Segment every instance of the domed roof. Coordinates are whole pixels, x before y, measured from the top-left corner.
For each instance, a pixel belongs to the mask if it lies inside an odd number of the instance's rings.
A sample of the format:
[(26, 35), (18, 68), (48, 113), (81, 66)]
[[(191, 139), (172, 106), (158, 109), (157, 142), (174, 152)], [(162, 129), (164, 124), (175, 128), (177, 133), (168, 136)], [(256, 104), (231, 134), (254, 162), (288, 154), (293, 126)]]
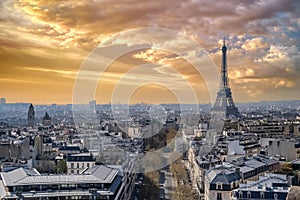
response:
[(48, 114), (46, 111), (44, 118), (43, 116), (43, 120), (51, 120), (51, 116), (50, 118)]

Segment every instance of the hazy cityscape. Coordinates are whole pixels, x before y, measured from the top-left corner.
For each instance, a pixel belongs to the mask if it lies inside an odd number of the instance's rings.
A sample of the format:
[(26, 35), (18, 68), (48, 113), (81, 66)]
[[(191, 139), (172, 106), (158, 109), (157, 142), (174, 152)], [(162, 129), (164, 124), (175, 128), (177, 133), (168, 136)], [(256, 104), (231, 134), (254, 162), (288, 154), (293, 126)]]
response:
[(300, 200), (300, 42), (300, 3), (296, 0), (221, 1), (191, 0), (182, 1), (102, 0), (49, 1), (39, 0), (2, 0), (0, 7), (0, 200), (54, 200), (77, 199), (142, 200)]
[[(260, 199), (263, 194), (266, 199), (286, 199), (289, 193), (300, 184), (298, 178), (300, 147), (300, 139), (299, 135), (300, 125), (300, 101), (286, 101), (247, 103), (236, 104), (240, 114), (239, 120), (226, 120), (217, 142), (210, 153), (205, 156), (201, 150), (203, 144), (208, 141), (202, 141), (209, 132), (215, 132), (210, 128), (211, 104), (199, 105), (201, 116), (191, 114), (192, 105), (184, 105), (191, 112), (183, 114), (178, 104), (165, 104), (166, 119), (164, 123), (157, 123), (149, 118), (149, 111), (153, 105), (149, 104), (137, 104), (129, 106), (131, 120), (125, 121), (126, 126), (118, 126), (112, 112), (111, 105), (102, 105), (92, 101), (87, 105), (80, 105), (87, 107), (86, 115), (91, 112), (95, 114), (97, 123), (88, 119), (82, 124), (75, 124), (72, 113), (72, 105), (34, 105), (27, 103), (6, 103), (2, 97), (1, 110), (1, 142), (0, 147), (2, 172), (1, 177), (2, 199), (30, 199), (35, 198), (42, 199), (46, 198), (53, 199), (75, 198), (82, 199), (251, 199)], [(172, 149), (165, 151), (161, 157), (168, 157), (171, 151), (180, 151), (181, 147), (186, 149), (179, 159), (169, 164), (165, 163), (162, 168), (143, 173), (135, 171), (135, 167), (140, 155), (146, 152), (162, 148), (175, 137), (177, 131), (182, 133), (180, 140), (176, 140)], [(149, 138), (145, 136), (151, 131), (158, 132)], [(130, 152), (132, 156), (129, 161), (124, 152)]]

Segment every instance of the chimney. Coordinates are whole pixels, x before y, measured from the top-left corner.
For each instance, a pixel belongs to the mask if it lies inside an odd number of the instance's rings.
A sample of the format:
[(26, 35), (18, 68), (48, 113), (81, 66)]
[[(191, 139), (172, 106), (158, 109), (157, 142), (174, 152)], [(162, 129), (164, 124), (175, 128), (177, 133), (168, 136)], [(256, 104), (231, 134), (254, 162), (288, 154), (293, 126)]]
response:
[(241, 168), (237, 167), (236, 166), (235, 171), (240, 174), (240, 169)]

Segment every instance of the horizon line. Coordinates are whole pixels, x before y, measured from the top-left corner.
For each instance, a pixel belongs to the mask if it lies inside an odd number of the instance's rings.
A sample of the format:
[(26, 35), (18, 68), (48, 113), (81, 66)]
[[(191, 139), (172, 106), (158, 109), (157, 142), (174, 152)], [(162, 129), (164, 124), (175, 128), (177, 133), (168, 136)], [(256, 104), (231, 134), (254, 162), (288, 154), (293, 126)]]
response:
[[(123, 103), (112, 103), (114, 104), (108, 103), (96, 103), (96, 105), (137, 105), (141, 104), (150, 105), (188, 105), (195, 105), (197, 104), (189, 103), (159, 103), (161, 104), (153, 103), (140, 102), (138, 103), (129, 103), (131, 104)], [(19, 104), (25, 104), (42, 105), (46, 106), (57, 105), (89, 105), (90, 102), (84, 103), (79, 103), (75, 104), (71, 103), (41, 103), (23, 102), (7, 102), (5, 103), (0, 105)], [(292, 99), (288, 100), (265, 100), (246, 102), (235, 102), (235, 104), (242, 104), (253, 103), (272, 102), (282, 102), (299, 101), (300, 103), (300, 99)], [(213, 104), (208, 102), (204, 103), (200, 103), (199, 101), (198, 105), (204, 105)], [(93, 100), (92, 100), (90, 101), (95, 101)]]

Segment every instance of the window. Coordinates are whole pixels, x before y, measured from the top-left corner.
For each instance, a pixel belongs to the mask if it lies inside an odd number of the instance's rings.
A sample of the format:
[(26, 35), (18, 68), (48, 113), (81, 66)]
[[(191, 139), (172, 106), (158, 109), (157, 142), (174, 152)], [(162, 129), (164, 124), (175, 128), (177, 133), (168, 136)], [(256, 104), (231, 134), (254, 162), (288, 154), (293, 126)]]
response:
[(82, 168), (84, 168), (84, 163), (82, 163)]
[(242, 198), (243, 196), (243, 192), (241, 191), (239, 191), (239, 198)]
[(216, 189), (218, 190), (222, 190), (222, 183), (216, 183)]
[(278, 194), (274, 194), (274, 200), (278, 200)]
[(74, 168), (74, 163), (71, 163), (71, 168)]
[(265, 198), (264, 192), (261, 192), (260, 194), (260, 198), (263, 199)]
[(247, 198), (250, 199), (251, 199), (251, 192), (249, 190), (247, 193)]
[(222, 193), (219, 193), (218, 191), (217, 196), (217, 200), (222, 200)]
[(87, 167), (89, 168), (90, 167), (90, 163), (87, 163)]
[(79, 163), (77, 163), (77, 168), (79, 168)]
[(217, 193), (217, 200), (222, 200), (222, 193)]

